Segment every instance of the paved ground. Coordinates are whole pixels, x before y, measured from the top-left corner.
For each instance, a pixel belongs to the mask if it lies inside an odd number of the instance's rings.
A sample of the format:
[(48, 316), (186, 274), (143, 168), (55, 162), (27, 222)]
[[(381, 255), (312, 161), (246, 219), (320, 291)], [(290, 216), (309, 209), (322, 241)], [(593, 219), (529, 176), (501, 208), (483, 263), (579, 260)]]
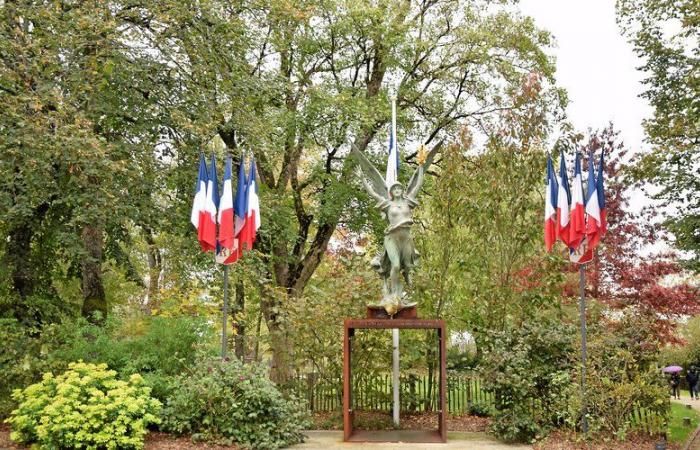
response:
[[(671, 399), (672, 402), (679, 403), (685, 405), (691, 405), (693, 409), (694, 409), (700, 413), (700, 400), (691, 400), (687, 391), (681, 393), (681, 400)], [(700, 431), (696, 430), (696, 433), (691, 433), (691, 439), (694, 434), (696, 437), (693, 442), (689, 443), (687, 448), (690, 450), (700, 450)]]
[(318, 450), (363, 449), (406, 450), (498, 450), (531, 450), (532, 446), (522, 445), (506, 445), (483, 433), (472, 433), (448, 432), (448, 442), (444, 444), (415, 444), (393, 443), (345, 443), (342, 439), (342, 431), (307, 431), (308, 440), (304, 443), (296, 445), (289, 448), (296, 449)]

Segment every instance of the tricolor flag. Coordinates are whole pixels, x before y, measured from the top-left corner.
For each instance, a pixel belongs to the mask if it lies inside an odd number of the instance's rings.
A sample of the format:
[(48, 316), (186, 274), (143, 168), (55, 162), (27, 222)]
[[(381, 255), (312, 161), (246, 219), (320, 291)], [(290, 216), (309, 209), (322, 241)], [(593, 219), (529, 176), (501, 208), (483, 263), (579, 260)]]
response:
[(607, 227), (606, 214), (605, 202), (604, 183), (604, 152), (605, 151), (601, 150), (601, 155), (599, 163), (598, 175), (597, 180), (596, 189), (598, 197), (598, 201), (600, 210), (600, 233), (601, 237), (605, 235)]
[(552, 160), (550, 155), (547, 156), (547, 184), (545, 196), (544, 232), (544, 238), (547, 252), (550, 252), (556, 240), (556, 219), (557, 215), (556, 211), (557, 197), (557, 189)]
[(221, 198), (219, 204), (218, 214), (219, 230), (219, 242), (220, 246), (231, 251), (234, 247), (234, 217), (233, 204), (232, 181), (232, 163), (230, 155), (226, 161), (225, 171), (223, 181), (223, 189)]
[(581, 169), (581, 155), (577, 151), (575, 161), (574, 176), (572, 186), (572, 203), (571, 203), (569, 248), (577, 249), (585, 237), (586, 228), (585, 223), (585, 213), (583, 187)]
[(261, 227), (259, 200), (256, 181), (256, 166), (253, 158), (250, 166), (248, 182), (246, 189), (247, 196), (246, 205), (247, 207), (244, 225), (239, 238), (244, 251), (252, 250), (256, 238), (257, 230)]
[(569, 226), (570, 222), (569, 213), (571, 193), (570, 192), (564, 153), (562, 152), (560, 156), (560, 164), (558, 192), (557, 195), (557, 238), (560, 239), (568, 248), (570, 243)]
[(595, 165), (592, 150), (589, 153), (589, 165), (587, 189), (587, 198), (585, 210), (586, 214), (586, 234), (589, 248), (593, 249), (597, 245), (600, 239), (601, 217), (597, 189), (597, 184), (595, 178)]
[(399, 157), (397, 145), (396, 132), (396, 100), (392, 98), (392, 124), (390, 132), (389, 145), (389, 154), (387, 162), (386, 175), (385, 179), (387, 188), (390, 188), (398, 179)]
[(212, 155), (210, 170), (208, 180), (204, 209), (205, 213), (200, 224), (203, 228), (200, 241), (204, 251), (216, 251), (217, 245), (217, 228), (216, 230), (217, 218), (218, 191), (215, 156)]
[(196, 187), (191, 214), (191, 222), (198, 231), (198, 239), (203, 251), (207, 248), (203, 238), (204, 228), (205, 207), (208, 178), (206, 163), (203, 154), (200, 154), (199, 172)]

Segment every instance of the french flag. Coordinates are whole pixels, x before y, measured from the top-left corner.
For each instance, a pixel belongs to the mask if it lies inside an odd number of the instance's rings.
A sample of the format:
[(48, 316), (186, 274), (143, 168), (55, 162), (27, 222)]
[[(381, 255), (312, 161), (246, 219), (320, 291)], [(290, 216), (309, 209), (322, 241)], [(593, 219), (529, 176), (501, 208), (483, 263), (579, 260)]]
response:
[(225, 260), (224, 264), (230, 264), (236, 262), (242, 255), (242, 237), (241, 233), (244, 227), (247, 207), (247, 179), (245, 171), (243, 154), (241, 154), (241, 161), (239, 165), (239, 170), (235, 200), (233, 205), (234, 217), (234, 244), (230, 256)]
[(597, 190), (597, 184), (595, 178), (595, 165), (592, 150), (589, 153), (589, 169), (587, 189), (587, 200), (585, 209), (586, 215), (586, 234), (588, 242), (588, 246), (592, 249), (598, 245), (600, 239), (601, 217), (599, 202), (599, 198)]
[(200, 242), (202, 242), (202, 249), (205, 251), (212, 251), (216, 252), (217, 246), (217, 231), (216, 227), (217, 221), (217, 205), (219, 200), (216, 169), (216, 163), (214, 155), (212, 155), (205, 200), (203, 220), (199, 222), (202, 229)]
[(232, 182), (232, 161), (230, 155), (226, 161), (225, 171), (223, 181), (223, 190), (219, 205), (218, 215), (219, 229), (219, 245), (231, 251), (234, 247), (234, 214), (233, 205)]
[(387, 162), (385, 181), (388, 189), (398, 180), (399, 160), (396, 132), (396, 100), (392, 98), (392, 122), (389, 141), (389, 154)]
[(600, 236), (605, 235), (607, 227), (606, 214), (605, 202), (604, 183), (604, 152), (602, 149), (599, 164), (598, 175), (597, 179), (596, 188), (598, 198), (598, 202), (600, 210)]
[(249, 171), (248, 183), (246, 189), (247, 194), (245, 223), (241, 232), (241, 236), (240, 240), (243, 247), (243, 251), (251, 251), (256, 238), (257, 231), (261, 225), (259, 200), (256, 179), (256, 165), (253, 158)]
[(557, 238), (561, 240), (567, 247), (570, 247), (570, 235), (569, 226), (570, 222), (569, 213), (571, 193), (570, 191), (564, 153), (562, 152), (560, 156), (560, 160), (559, 183), (557, 197)]
[(570, 228), (569, 247), (576, 250), (583, 240), (586, 232), (584, 199), (581, 168), (581, 155), (577, 151), (575, 160), (574, 177), (572, 187), (572, 199), (570, 219)]
[(555, 178), (552, 160), (550, 155), (547, 156), (547, 184), (545, 196), (544, 232), (544, 238), (547, 252), (551, 252), (553, 246), (556, 240), (556, 231), (557, 227), (556, 220), (557, 215), (556, 211), (557, 199), (557, 183)]
[(203, 251), (207, 248), (204, 239), (204, 218), (206, 214), (205, 207), (207, 191), (208, 177), (206, 163), (203, 154), (200, 154), (199, 172), (196, 187), (191, 214), (191, 222), (198, 231), (198, 240)]

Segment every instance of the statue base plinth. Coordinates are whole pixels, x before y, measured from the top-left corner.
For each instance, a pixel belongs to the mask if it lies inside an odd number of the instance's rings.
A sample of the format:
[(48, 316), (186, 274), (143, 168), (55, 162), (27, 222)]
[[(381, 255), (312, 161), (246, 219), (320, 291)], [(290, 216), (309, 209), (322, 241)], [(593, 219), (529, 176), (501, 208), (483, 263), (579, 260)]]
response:
[(400, 310), (391, 317), (382, 306), (373, 306), (367, 306), (367, 319), (417, 319), (417, 310), (415, 305), (404, 308)]

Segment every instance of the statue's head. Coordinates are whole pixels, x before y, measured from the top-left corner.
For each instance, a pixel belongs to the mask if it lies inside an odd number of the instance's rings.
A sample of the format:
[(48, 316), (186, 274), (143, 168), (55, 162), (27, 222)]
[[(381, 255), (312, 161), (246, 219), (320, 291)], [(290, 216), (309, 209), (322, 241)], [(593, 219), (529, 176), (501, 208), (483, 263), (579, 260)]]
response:
[(389, 189), (389, 193), (390, 195), (392, 200), (395, 199), (403, 197), (404, 189), (401, 183), (396, 182), (391, 185)]

